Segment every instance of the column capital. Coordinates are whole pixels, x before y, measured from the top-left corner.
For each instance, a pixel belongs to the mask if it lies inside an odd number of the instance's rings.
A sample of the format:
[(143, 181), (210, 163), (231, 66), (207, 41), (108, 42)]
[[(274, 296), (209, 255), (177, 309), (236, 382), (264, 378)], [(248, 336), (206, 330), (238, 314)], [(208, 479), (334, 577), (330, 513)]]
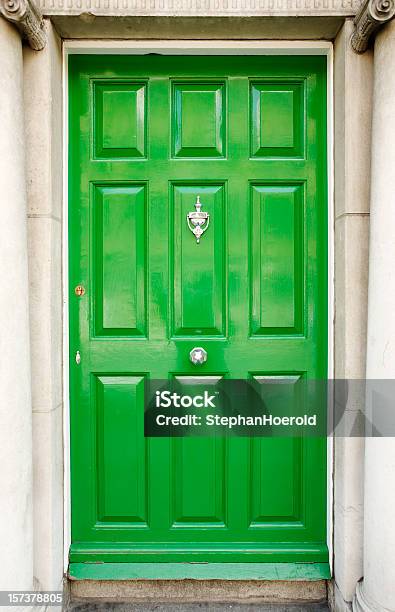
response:
[(45, 47), (46, 41), (46, 35), (43, 17), (38, 9), (32, 0), (0, 0), (0, 14), (6, 19), (14, 24), (21, 32), (23, 37), (27, 39), (32, 49), (37, 50), (41, 50)]
[(351, 44), (354, 51), (358, 53), (363, 53), (367, 49), (370, 37), (383, 25), (395, 16), (395, 0), (365, 0), (357, 14), (354, 20), (354, 30), (351, 39)]

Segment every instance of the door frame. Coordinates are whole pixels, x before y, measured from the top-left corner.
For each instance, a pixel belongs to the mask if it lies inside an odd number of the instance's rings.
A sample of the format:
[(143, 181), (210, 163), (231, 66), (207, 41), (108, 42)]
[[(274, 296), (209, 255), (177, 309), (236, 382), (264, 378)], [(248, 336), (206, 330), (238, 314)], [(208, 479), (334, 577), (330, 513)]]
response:
[[(112, 55), (142, 55), (153, 52), (165, 55), (319, 55), (327, 57), (327, 190), (328, 212), (328, 325), (327, 333), (328, 359), (328, 378), (332, 379), (334, 375), (334, 176), (334, 99), (333, 72), (333, 43), (324, 41), (217, 40), (158, 40), (67, 40), (63, 42), (62, 75), (63, 93), (62, 110), (63, 152), (62, 255), (63, 349), (63, 430), (64, 472), (63, 476), (64, 500), (63, 512), (64, 516), (64, 572), (67, 573), (69, 548), (71, 543), (70, 407), (69, 378), (69, 269), (68, 265), (69, 249), (68, 216), (68, 178), (69, 132), (68, 57), (73, 54)], [(333, 437), (328, 435), (327, 443), (327, 541), (331, 574), (333, 576), (333, 535), (334, 453)], [(328, 412), (332, 415), (332, 405), (328, 399)]]

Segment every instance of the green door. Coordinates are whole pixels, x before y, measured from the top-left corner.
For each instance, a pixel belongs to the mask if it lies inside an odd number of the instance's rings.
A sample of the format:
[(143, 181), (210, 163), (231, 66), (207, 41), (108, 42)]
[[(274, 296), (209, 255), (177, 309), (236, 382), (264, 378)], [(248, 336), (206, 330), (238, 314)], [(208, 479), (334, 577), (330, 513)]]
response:
[[(222, 56), (75, 56), (69, 59), (70, 91), (69, 231), (72, 538), (70, 561), (74, 564), (170, 562), (257, 563), (325, 563), (328, 559), (326, 540), (326, 440), (321, 438), (144, 438), (144, 380), (190, 377), (274, 379), (325, 378), (327, 371), (327, 208), (326, 185), (326, 59), (322, 57)], [(198, 244), (185, 218), (194, 209), (198, 197), (211, 222)], [(209, 357), (203, 366), (192, 365), (188, 355), (195, 346), (204, 347)], [(78, 284), (86, 291), (77, 296)]]

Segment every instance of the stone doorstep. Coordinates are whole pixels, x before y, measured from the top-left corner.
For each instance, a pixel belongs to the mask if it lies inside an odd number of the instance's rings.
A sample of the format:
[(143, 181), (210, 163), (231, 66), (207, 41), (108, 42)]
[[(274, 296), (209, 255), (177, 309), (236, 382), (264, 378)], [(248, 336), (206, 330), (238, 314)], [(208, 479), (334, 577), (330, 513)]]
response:
[(71, 602), (67, 608), (67, 612), (105, 612), (113, 610), (117, 612), (194, 612), (202, 611), (211, 612), (319, 612), (330, 612), (326, 602), (321, 603), (289, 605), (277, 604), (212, 604), (208, 603), (202, 604), (163, 604), (159, 603), (141, 604), (114, 603), (76, 602)]
[(192, 612), (197, 611), (222, 612), (328, 612), (327, 595), (327, 584), (326, 580), (312, 581), (226, 581), (222, 580), (208, 581), (183, 580), (179, 581), (104, 581), (85, 580), (81, 581), (69, 581), (68, 586), (70, 599), (65, 612), (103, 612), (109, 610), (120, 612)]
[(181, 580), (177, 581), (157, 580), (112, 581), (82, 580), (68, 581), (66, 588), (70, 599), (65, 608), (66, 612), (103, 612), (109, 610), (120, 612), (192, 612), (197, 611), (222, 612), (328, 612), (327, 593), (327, 580), (307, 581), (269, 581)]

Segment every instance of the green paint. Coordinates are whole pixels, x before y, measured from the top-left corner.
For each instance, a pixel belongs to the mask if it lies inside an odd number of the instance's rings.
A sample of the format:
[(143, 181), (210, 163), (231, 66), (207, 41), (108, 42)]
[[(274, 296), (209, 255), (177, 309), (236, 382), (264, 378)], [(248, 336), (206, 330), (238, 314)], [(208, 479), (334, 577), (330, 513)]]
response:
[[(241, 378), (252, 376), (326, 378), (327, 360), (326, 67), (323, 57), (240, 57), (70, 56), (70, 141), (69, 224), (70, 246), (70, 357), (72, 520), (71, 571), (113, 572), (114, 578), (141, 571), (141, 562), (160, 577), (155, 563), (178, 564), (181, 575), (190, 561), (214, 564), (223, 577), (222, 563), (243, 565), (246, 577), (264, 574), (274, 577), (282, 570), (308, 578), (311, 571), (325, 574), (328, 557), (326, 542), (326, 439), (143, 439), (143, 378), (200, 375)], [(193, 209), (198, 194), (211, 222), (199, 245), (187, 227), (186, 214)], [(189, 351), (198, 344), (208, 350), (208, 362), (198, 370), (189, 363)], [(83, 298), (73, 294), (77, 283), (87, 288)], [(77, 367), (73, 356), (79, 349), (82, 363)]]
[(159, 579), (163, 580), (182, 579), (188, 579), (253, 580), (306, 580), (313, 581), (331, 578), (329, 563), (193, 563), (88, 563), (71, 563), (69, 569), (69, 576), (75, 580), (123, 580), (144, 579), (148, 580)]

